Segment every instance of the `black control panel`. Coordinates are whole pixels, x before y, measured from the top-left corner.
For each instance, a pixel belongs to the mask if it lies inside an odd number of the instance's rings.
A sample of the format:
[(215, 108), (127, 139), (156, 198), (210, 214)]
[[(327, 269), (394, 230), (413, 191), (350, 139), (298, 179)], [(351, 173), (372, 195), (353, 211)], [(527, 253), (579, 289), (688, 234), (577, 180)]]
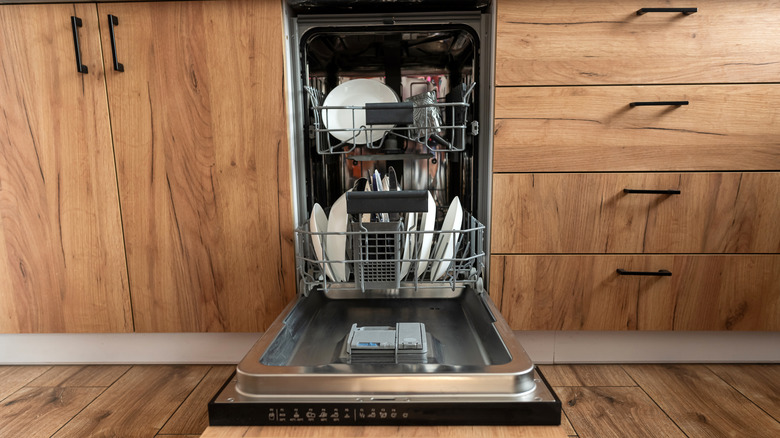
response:
[(409, 419), (409, 412), (397, 407), (379, 407), (375, 406), (355, 407), (343, 407), (333, 406), (329, 407), (300, 405), (284, 405), (284, 407), (267, 407), (267, 418), (265, 424), (314, 424), (318, 425), (331, 424), (349, 425), (354, 424), (382, 424), (389, 419), (391, 422)]
[(372, 425), (479, 425), (556, 425), (560, 423), (560, 400), (552, 401), (522, 402), (474, 402), (470, 403), (456, 402), (378, 402), (374, 401), (318, 404), (314, 403), (209, 403), (209, 417), (211, 426), (234, 425), (296, 425), (300, 426), (357, 425), (365, 426)]

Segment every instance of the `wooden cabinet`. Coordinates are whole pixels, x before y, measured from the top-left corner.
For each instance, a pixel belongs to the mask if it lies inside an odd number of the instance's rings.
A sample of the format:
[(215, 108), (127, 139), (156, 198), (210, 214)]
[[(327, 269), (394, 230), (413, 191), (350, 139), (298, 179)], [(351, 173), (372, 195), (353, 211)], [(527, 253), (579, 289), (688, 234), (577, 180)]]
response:
[[(106, 3), (98, 5), (99, 17), (116, 16), (119, 22), (115, 29), (118, 56), (125, 72), (112, 71), (110, 58), (106, 60), (108, 90), (136, 331), (263, 331), (295, 294), (288, 150), (285, 113), (281, 4), (275, 1), (225, 2)], [(111, 53), (110, 36), (103, 32), (103, 52)]]
[[(284, 86), (283, 43), (281, 1), (245, 1), (200, 2), (64, 4), (0, 6), (2, 77), (0, 88), (0, 262), (0, 292), (0, 332), (263, 331), (295, 294), (291, 203)], [(70, 16), (81, 17), (79, 32), (82, 59), (89, 73), (77, 73)], [(114, 71), (109, 15), (117, 16), (114, 31), (118, 59), (125, 71)]]
[[(107, 102), (95, 4), (57, 4), (53, 5), (0, 5), (0, 57), (3, 71), (0, 81), (0, 227), (0, 332), (125, 332), (133, 329)], [(76, 65), (70, 16), (78, 16), (83, 21), (79, 31), (81, 55), (89, 73), (78, 73)]]
[[(491, 294), (494, 300), (501, 303), (503, 314), (514, 329), (555, 330), (780, 330), (780, 255), (493, 255), (491, 259)], [(637, 275), (619, 275), (618, 270), (653, 273), (667, 270), (670, 276)]]
[[(496, 174), (493, 179), (495, 203), (492, 253), (780, 253), (780, 173), (730, 173), (593, 173), (571, 174)], [(660, 193), (625, 193), (632, 190), (660, 190)], [(674, 194), (662, 193), (669, 190), (680, 191)]]
[[(676, 1), (612, 2), (601, 0), (547, 2), (533, 0), (498, 2), (496, 89), (492, 194), (490, 292), (514, 329), (547, 330), (778, 330), (778, 307), (780, 244), (780, 131), (777, 123), (780, 95), (777, 64), (780, 42), (767, 36), (780, 30), (780, 2), (713, 1), (699, 6)], [(639, 8), (674, 8), (700, 6), (692, 15), (675, 12), (636, 14)], [(617, 275), (617, 268), (645, 272), (669, 271), (670, 276)]]
[[(494, 172), (534, 172), (732, 170), (780, 170), (780, 123), (780, 84), (732, 84), (722, 85), (572, 87), (509, 87), (496, 89)], [(687, 102), (687, 105), (629, 106), (636, 102), (661, 102), (665, 101)]]
[[(534, 85), (585, 85), (778, 82), (777, 58), (779, 54), (776, 37), (780, 30), (780, 1), (744, 1), (710, 0), (703, 4), (682, 0), (630, 0), (617, 2), (609, 0), (567, 0), (551, 2), (545, 0), (503, 1), (498, 4), (496, 56), (496, 82), (501, 86)], [(698, 12), (689, 15), (667, 12), (635, 13), (642, 8), (686, 8), (698, 5)]]

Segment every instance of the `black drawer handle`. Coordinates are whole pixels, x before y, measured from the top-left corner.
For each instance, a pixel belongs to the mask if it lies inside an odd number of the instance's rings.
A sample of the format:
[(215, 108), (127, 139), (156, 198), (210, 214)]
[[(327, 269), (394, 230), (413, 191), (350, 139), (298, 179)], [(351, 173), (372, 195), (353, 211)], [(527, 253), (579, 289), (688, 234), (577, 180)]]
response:
[(671, 195), (677, 195), (681, 194), (681, 191), (676, 189), (662, 190), (655, 190), (633, 189), (629, 189), (627, 188), (622, 191), (627, 194), (648, 194)]
[(114, 68), (115, 71), (124, 72), (124, 68), (123, 64), (118, 62), (115, 34), (114, 26), (118, 26), (118, 19), (116, 16), (109, 14), (108, 17), (109, 29), (111, 44), (113, 60)]
[(689, 101), (658, 101), (654, 102), (632, 102), (628, 105), (631, 107), (642, 106), (676, 106), (689, 105)]
[(76, 57), (77, 70), (79, 73), (86, 74), (88, 73), (88, 67), (82, 64), (82, 60), (80, 47), (78, 33), (78, 28), (82, 26), (82, 21), (79, 17), (71, 16), (72, 31), (74, 40), (75, 53)]
[(641, 276), (670, 276), (673, 274), (669, 271), (664, 269), (654, 272), (650, 271), (629, 271), (622, 269), (617, 269), (617, 273), (620, 275)]
[(694, 13), (698, 12), (698, 8), (642, 8), (636, 11), (636, 15), (643, 15), (647, 13), (681, 13), (684, 15), (690, 15)]

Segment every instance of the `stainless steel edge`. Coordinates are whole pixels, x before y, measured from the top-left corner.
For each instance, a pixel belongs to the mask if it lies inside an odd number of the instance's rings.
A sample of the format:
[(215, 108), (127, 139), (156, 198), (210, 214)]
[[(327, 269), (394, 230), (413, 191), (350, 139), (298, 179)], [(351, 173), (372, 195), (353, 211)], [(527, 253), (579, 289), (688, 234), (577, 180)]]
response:
[(483, 277), (486, 285), (490, 284), (491, 233), (492, 227), (492, 177), (493, 149), (495, 82), (495, 63), (496, 57), (495, 46), (496, 24), (496, 2), (492, 1), (490, 7), (490, 14), (482, 16), (483, 23), (482, 32), (482, 79), (486, 82), (487, 90), (481, 97), (481, 106), (485, 115), (480, 127), (480, 166), (479, 173), (482, 177), (478, 191), (483, 195), (480, 199), (478, 209), (475, 215), (486, 227), (484, 239), (485, 263), (486, 268)]

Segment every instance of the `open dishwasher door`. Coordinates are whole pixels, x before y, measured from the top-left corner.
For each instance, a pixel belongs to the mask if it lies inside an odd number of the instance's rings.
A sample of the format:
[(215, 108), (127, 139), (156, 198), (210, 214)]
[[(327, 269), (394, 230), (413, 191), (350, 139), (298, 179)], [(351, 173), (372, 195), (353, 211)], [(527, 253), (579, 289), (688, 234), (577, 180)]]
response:
[(562, 405), (517, 340), (485, 289), (488, 262), (492, 132), (478, 128), (492, 125), (492, 13), (487, 2), (463, 2), (475, 5), (470, 11), (343, 15), (299, 15), (289, 9), (289, 89), (293, 111), (291, 139), (298, 295), (239, 364), (236, 373), (209, 405), (210, 425), (559, 425)]

